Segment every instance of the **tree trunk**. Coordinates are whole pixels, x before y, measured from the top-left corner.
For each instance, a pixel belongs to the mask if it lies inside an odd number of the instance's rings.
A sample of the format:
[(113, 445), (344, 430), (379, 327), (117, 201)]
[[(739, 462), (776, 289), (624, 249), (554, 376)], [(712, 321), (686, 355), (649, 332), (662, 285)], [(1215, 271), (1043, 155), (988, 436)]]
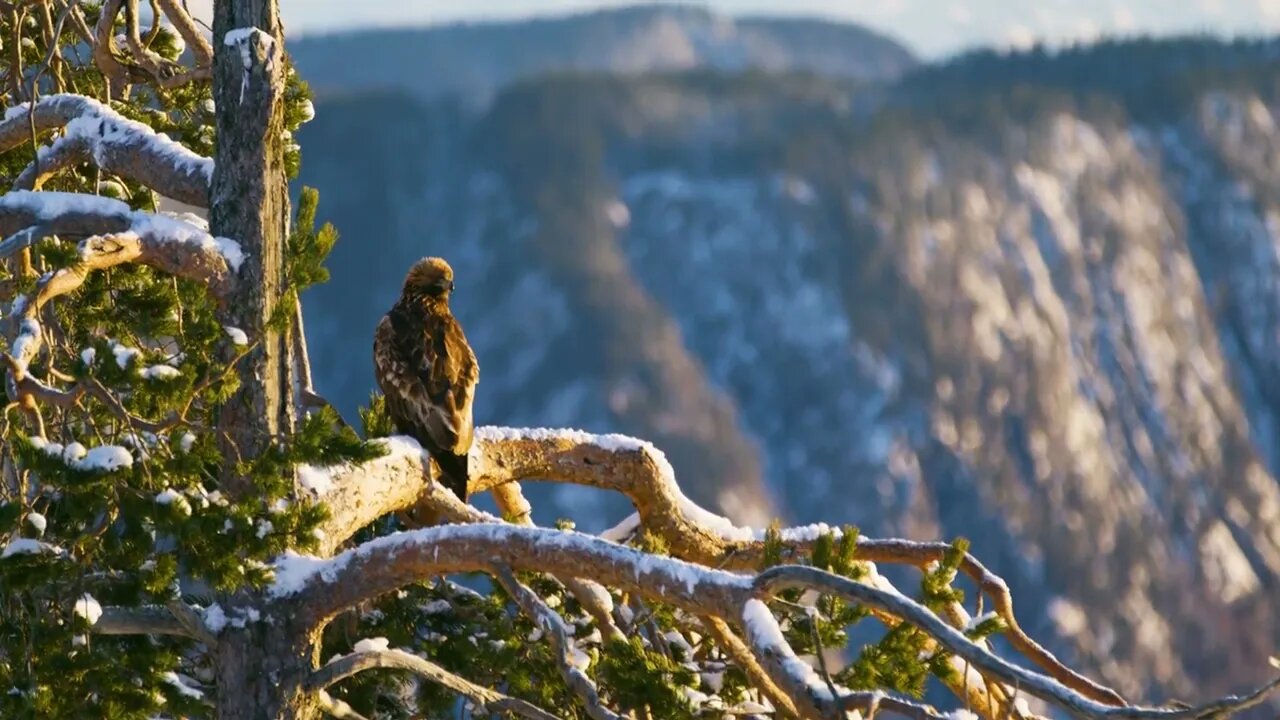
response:
[[(241, 244), (245, 256), (235, 296), (223, 311), (224, 324), (241, 329), (256, 346), (240, 364), (241, 387), (220, 411), (219, 441), (228, 460), (251, 459), (293, 423), (285, 334), (268, 328), (268, 321), (280, 297), (284, 280), (284, 252), (289, 212), (283, 141), (283, 101), (285, 85), (283, 35), (277, 0), (216, 0), (214, 7), (214, 66), (213, 93), (216, 105), (217, 144), (210, 200), (210, 224), (213, 235), (233, 238)], [(246, 492), (234, 478), (234, 462), (229, 462), (226, 480), (231, 492)], [(228, 358), (245, 348), (231, 347)]]
[(319, 632), (301, 628), (286, 612), (262, 617), (260, 621), (246, 623), (244, 628), (227, 627), (221, 635), (217, 647), (216, 700), (218, 720), (312, 720), (323, 715), (316, 693), (305, 693), (303, 687), (317, 660)]

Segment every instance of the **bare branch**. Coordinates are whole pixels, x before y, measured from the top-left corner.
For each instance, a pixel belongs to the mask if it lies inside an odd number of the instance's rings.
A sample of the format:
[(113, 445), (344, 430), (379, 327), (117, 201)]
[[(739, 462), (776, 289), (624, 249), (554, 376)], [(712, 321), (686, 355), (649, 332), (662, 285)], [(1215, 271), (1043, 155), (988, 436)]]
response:
[(212, 65), (213, 57), (213, 50), (208, 41), (200, 31), (192, 17), (178, 0), (158, 0), (165, 14), (180, 34), (187, 45), (191, 49), (198, 67), (207, 67)]
[(0, 152), (7, 151), (30, 137), (30, 126), (33, 119), (37, 133), (63, 126), (65, 134), (48, 149), (43, 150), (38, 160), (39, 170), (28, 168), (22, 176), (33, 187), (51, 172), (45, 169), (50, 154), (65, 165), (90, 158), (105, 171), (136, 180), (168, 197), (199, 207), (207, 207), (213, 162), (158, 133), (145, 124), (130, 120), (92, 98), (73, 94), (58, 94), (44, 97), (35, 103), (34, 119), (28, 102), (21, 107), (26, 111), (13, 111), (0, 125)]
[[(195, 80), (207, 80), (212, 78), (211, 55), (210, 62), (190, 68), (169, 60), (150, 50), (140, 35), (138, 20), (138, 0), (125, 0), (126, 33), (125, 38), (131, 55), (151, 77), (152, 82), (163, 88), (179, 87)], [(152, 20), (158, 29), (159, 18)]]
[(623, 720), (621, 716), (609, 710), (601, 701), (596, 686), (575, 662), (575, 653), (579, 652), (572, 641), (561, 617), (530, 589), (519, 582), (508, 567), (494, 565), (490, 571), (525, 614), (533, 620), (536, 626), (547, 632), (556, 652), (558, 668), (566, 683), (585, 703), (588, 715), (596, 720)]
[(351, 653), (332, 661), (315, 672), (308, 680), (304, 689), (309, 692), (318, 692), (337, 682), (364, 671), (379, 668), (406, 670), (426, 679), (448, 688), (469, 699), (485, 712), (509, 712), (533, 720), (556, 720), (555, 716), (526, 701), (514, 698), (474, 683), (454, 674), (434, 663), (404, 651), (390, 649)]
[(102, 614), (92, 626), (92, 633), (106, 635), (171, 635), (195, 637), (189, 629), (173, 615), (169, 608), (158, 606), (143, 606), (134, 608), (114, 607), (102, 607)]

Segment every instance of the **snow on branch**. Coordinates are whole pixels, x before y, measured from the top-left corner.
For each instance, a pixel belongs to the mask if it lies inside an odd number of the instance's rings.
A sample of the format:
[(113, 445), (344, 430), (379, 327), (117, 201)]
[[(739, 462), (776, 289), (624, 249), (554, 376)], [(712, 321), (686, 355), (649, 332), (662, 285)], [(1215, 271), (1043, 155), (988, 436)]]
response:
[(4, 356), (10, 400), (18, 400), (32, 410), (31, 399), (64, 406), (75, 402), (82, 393), (103, 390), (100, 386), (79, 385), (69, 390), (56, 390), (28, 374), (27, 369), (43, 347), (41, 312), (48, 303), (79, 288), (91, 272), (130, 262), (141, 262), (168, 273), (206, 283), (216, 300), (228, 298), (243, 257), (237, 242), (209, 235), (193, 215), (189, 221), (169, 216), (135, 212), (119, 201), (80, 194), (15, 191), (0, 197), (0, 230), (28, 224), (0, 243), (0, 259), (6, 258), (55, 232), (71, 234), (106, 230), (105, 234), (94, 234), (79, 243), (77, 265), (46, 274), (38, 282), (33, 295), (16, 297), (6, 319), (9, 347)]
[[(894, 615), (924, 630), (950, 652), (986, 674), (1084, 718), (1126, 718), (1132, 720), (1177, 720), (1206, 718), (1250, 707), (1264, 700), (1280, 683), (1279, 679), (1247, 696), (1225, 698), (1200, 708), (1180, 709), (1107, 705), (1090, 699), (1048, 676), (1011, 664), (963, 635), (924, 606), (883, 584), (863, 583), (803, 565), (778, 566), (749, 577), (645, 553), (592, 536), (575, 532), (494, 524), (436, 526), (377, 538), (327, 560), (290, 554), (278, 560), (272, 596), (289, 600), (296, 615), (320, 624), (343, 610), (404, 586), (443, 574), (463, 572), (494, 572), (495, 564), (517, 570), (592, 577), (611, 587), (670, 604), (693, 615), (729, 618), (745, 627), (752, 646), (775, 681), (790, 696), (804, 717), (839, 717), (845, 707), (874, 699), (830, 690), (807, 664), (796, 659), (763, 602), (784, 589), (795, 588), (829, 594)], [(910, 704), (894, 703), (906, 712)]]
[(19, 177), (14, 189), (33, 189), (53, 173), (72, 164), (93, 160), (104, 171), (134, 179), (164, 195), (185, 203), (202, 207), (207, 206), (214, 161), (197, 154), (146, 125), (126, 118), (97, 100), (77, 94), (56, 94), (40, 98), (32, 109), (31, 102), (8, 108), (0, 125), (0, 152), (4, 152), (29, 139), (33, 113), (36, 132), (62, 128), (62, 135), (50, 145), (39, 149), (36, 159)]
[[(649, 442), (621, 435), (599, 435), (573, 430), (477, 427), (471, 455), (473, 494), (514, 482), (536, 479), (582, 485), (624, 493), (638, 511), (604, 536), (618, 541), (641, 526), (663, 539), (676, 557), (714, 567), (745, 570), (758, 568), (764, 555), (764, 530), (742, 527), (697, 505), (682, 493), (664, 453)], [(330, 475), (331, 496), (323, 496), (334, 514), (326, 524), (326, 554), (357, 530), (380, 516), (412, 506), (424, 492), (439, 500), (435, 505), (451, 522), (467, 521), (467, 507), (450, 505), (449, 494), (432, 491), (439, 485), (429, 480), (430, 467), (415, 441), (399, 437), (388, 440), (392, 454), (375, 462)], [(1018, 651), (1061, 682), (1095, 700), (1117, 706), (1126, 704), (1121, 695), (1072, 670), (1025, 633), (1014, 615), (1012, 598), (1006, 583), (967, 553), (960, 567), (994, 601), (995, 609), (1008, 628), (1005, 636)], [(948, 544), (860, 538), (857, 547), (858, 560), (907, 564), (923, 568), (942, 559), (951, 548)], [(780, 531), (789, 559), (806, 555), (824, 532), (840, 537), (840, 529), (818, 524)]]
[(333, 684), (364, 671), (379, 668), (407, 670), (425, 679), (450, 689), (473, 702), (479, 711), (486, 713), (510, 713), (532, 720), (555, 720), (556, 716), (526, 701), (518, 699), (476, 684), (454, 674), (434, 663), (405, 651), (393, 649), (376, 649), (356, 652), (334, 659), (318, 670), (309, 678), (304, 689), (309, 692), (319, 692)]

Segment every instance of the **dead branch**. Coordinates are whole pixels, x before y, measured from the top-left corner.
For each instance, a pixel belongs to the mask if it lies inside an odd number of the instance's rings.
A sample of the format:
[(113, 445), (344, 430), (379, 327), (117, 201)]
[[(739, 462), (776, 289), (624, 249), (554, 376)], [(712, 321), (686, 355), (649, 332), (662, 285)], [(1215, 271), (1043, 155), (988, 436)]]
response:
[(511, 697), (471, 682), (448, 671), (436, 664), (417, 656), (401, 650), (390, 649), (351, 653), (331, 661), (312, 674), (304, 689), (309, 692), (318, 692), (342, 680), (364, 671), (379, 668), (407, 670), (423, 678), (448, 688), (476, 704), (481, 711), (493, 713), (509, 712), (533, 720), (556, 720), (555, 716), (526, 701)]
[(160, 606), (143, 606), (134, 608), (112, 607), (103, 607), (101, 616), (92, 625), (92, 632), (104, 635), (170, 635), (195, 637), (185, 624), (179, 621), (168, 608)]

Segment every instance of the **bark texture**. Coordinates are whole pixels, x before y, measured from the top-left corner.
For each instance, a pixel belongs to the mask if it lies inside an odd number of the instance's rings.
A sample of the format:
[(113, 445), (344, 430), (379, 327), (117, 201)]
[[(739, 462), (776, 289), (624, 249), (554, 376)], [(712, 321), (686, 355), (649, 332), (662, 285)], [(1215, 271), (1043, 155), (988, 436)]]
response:
[[(240, 367), (241, 387), (222, 410), (218, 434), (228, 459), (251, 459), (291, 424), (293, 409), (287, 401), (290, 380), (283, 362), (288, 357), (284, 334), (269, 329), (269, 320), (282, 292), (284, 280), (284, 249), (289, 209), (283, 146), (285, 69), (282, 27), (276, 0), (220, 0), (214, 7), (214, 95), (216, 106), (217, 149), (210, 198), (210, 226), (214, 234), (239, 240), (246, 256), (237, 296), (225, 311), (225, 324), (242, 329), (255, 345)], [(229, 476), (229, 490), (244, 492), (248, 489)]]

